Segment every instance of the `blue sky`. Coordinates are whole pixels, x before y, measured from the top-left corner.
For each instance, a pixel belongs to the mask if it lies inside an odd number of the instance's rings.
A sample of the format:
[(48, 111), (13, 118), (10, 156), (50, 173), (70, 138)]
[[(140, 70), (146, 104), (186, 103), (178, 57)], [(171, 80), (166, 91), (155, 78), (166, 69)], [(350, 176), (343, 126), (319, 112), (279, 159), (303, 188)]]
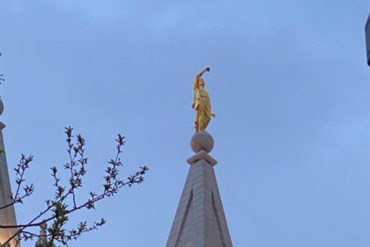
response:
[(36, 184), (37, 193), (23, 205), (16, 208), (20, 224), (37, 212), (52, 191), (48, 167), (66, 162), (64, 127), (70, 125), (86, 138), (90, 167), (85, 186), (99, 189), (105, 162), (114, 154), (114, 139), (117, 133), (123, 133), (128, 139), (122, 158), (125, 164), (123, 175), (133, 172), (138, 166), (146, 164), (151, 168), (143, 185), (124, 190), (112, 199), (102, 202), (94, 212), (80, 212), (79, 217), (94, 220), (104, 216), (109, 222), (102, 230), (84, 235), (74, 246), (121, 246), (140, 247), (165, 245), (188, 170), (186, 159), (192, 155), (189, 144), (193, 132), (192, 87), (194, 76), (208, 65), (212, 71), (205, 78), (216, 117), (207, 128), (216, 141), (212, 156), (219, 160), (215, 169), (232, 239), (235, 246), (272, 247), (369, 247), (370, 240), (370, 68), (366, 66), (364, 25), (370, 9), (370, 2), (363, 0), (350, 1), (316, 0), (295, 1), (291, 0), (174, 1), (18, 0), (3, 0), (0, 4), (0, 48), (3, 54), (0, 60), (0, 67), (7, 80), (0, 88), (5, 107), (1, 120), (8, 126), (3, 130), (9, 168), (14, 166), (22, 153), (35, 155), (34, 167), (27, 177)]

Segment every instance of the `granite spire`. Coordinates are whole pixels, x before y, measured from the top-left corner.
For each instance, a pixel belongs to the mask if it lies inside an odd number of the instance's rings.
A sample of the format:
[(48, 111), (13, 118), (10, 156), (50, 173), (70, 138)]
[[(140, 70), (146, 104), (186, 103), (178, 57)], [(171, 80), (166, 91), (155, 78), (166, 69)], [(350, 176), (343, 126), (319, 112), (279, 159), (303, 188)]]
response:
[[(2, 122), (0, 122), (0, 225), (16, 225), (16, 218), (15, 213), (14, 206), (9, 204), (13, 203), (11, 202), (13, 201), (8, 169), (5, 150), (2, 130), (6, 127)], [(17, 229), (13, 228), (11, 229), (0, 229), (0, 243), (4, 243), (6, 241), (16, 233)], [(14, 240), (10, 242), (10, 247), (20, 247), (18, 241)], [(0, 115), (2, 114), (4, 107), (2, 102), (0, 99)], [(10, 205), (10, 206), (6, 207), (6, 205)]]
[(369, 14), (365, 27), (366, 43), (367, 59), (368, 64), (370, 67), (370, 14)]
[(190, 164), (190, 169), (186, 181), (172, 226), (166, 247), (232, 247), (232, 243), (229, 232), (219, 191), (214, 170), (217, 161), (212, 157), (208, 153), (212, 150), (214, 141), (211, 135), (205, 131), (201, 131), (194, 134), (191, 142), (191, 146), (195, 154), (186, 161)]

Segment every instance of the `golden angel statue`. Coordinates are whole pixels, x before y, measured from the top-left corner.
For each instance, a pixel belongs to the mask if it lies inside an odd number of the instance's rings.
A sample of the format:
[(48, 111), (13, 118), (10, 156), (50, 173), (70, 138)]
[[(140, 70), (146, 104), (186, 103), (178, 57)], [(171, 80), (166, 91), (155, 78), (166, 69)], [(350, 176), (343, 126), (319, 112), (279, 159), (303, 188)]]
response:
[(211, 71), (208, 67), (205, 69), (200, 73), (196, 76), (194, 84), (194, 99), (193, 104), (192, 106), (196, 113), (195, 126), (195, 132), (204, 131), (208, 125), (210, 121), (211, 117), (215, 117), (215, 114), (211, 112), (211, 107), (209, 95), (207, 91), (205, 89), (205, 83), (202, 77), (203, 73)]

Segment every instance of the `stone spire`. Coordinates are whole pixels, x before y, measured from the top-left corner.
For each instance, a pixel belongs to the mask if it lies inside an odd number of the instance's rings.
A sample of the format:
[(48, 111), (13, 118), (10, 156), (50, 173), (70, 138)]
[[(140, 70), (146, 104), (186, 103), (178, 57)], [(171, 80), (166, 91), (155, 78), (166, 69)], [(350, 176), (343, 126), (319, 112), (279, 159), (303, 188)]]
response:
[(190, 165), (190, 169), (187, 178), (173, 223), (167, 243), (166, 247), (232, 247), (232, 244), (221, 200), (213, 167), (218, 162), (208, 154), (212, 150), (214, 142), (212, 136), (205, 131), (194, 133), (191, 143), (192, 149), (196, 154), (187, 160)]
[(41, 246), (46, 243), (47, 243), (47, 224), (46, 222), (44, 223), (39, 227), (41, 228), (40, 231), (38, 240), (35, 247), (37, 247)]
[[(12, 203), (12, 194), (6, 158), (2, 129), (6, 126), (0, 121), (0, 208)], [(0, 210), (0, 225), (16, 225), (16, 218), (14, 208), (12, 204), (11, 206), (1, 209)], [(16, 233), (16, 229), (0, 229), (0, 243), (3, 243)], [(2, 114), (4, 107), (2, 102), (0, 99), (0, 115)], [(17, 245), (15, 240), (11, 242), (10, 247), (20, 246), (19, 243)]]
[(366, 38), (366, 42), (367, 56), (367, 60), (369, 67), (370, 65), (370, 13), (367, 21), (367, 22), (365, 26)]

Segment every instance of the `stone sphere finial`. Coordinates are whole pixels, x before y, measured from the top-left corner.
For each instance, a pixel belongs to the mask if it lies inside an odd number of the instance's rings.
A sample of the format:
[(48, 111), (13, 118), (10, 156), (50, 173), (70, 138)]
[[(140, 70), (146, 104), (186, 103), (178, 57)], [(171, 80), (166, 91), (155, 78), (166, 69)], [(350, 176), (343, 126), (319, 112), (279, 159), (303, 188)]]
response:
[(196, 132), (193, 136), (191, 140), (191, 147), (194, 152), (197, 153), (202, 150), (203, 150), (208, 153), (212, 150), (214, 145), (214, 141), (212, 137), (208, 132), (204, 131), (199, 131), (201, 132)]
[(4, 109), (4, 105), (1, 99), (0, 100), (0, 116), (2, 114)]

